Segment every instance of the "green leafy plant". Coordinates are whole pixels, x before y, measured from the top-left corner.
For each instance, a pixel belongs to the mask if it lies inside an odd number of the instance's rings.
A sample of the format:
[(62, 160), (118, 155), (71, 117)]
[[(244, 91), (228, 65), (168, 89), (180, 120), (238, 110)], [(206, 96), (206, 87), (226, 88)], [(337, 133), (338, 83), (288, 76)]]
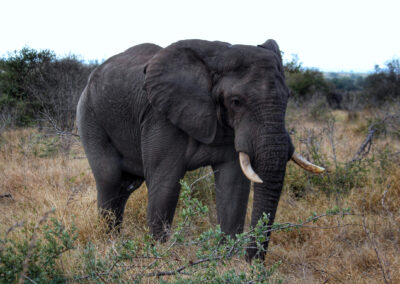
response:
[(75, 248), (75, 242), (77, 238), (77, 232), (74, 225), (70, 229), (66, 229), (60, 221), (52, 217), (49, 224), (40, 225), (47, 219), (47, 214), (35, 227), (27, 225), (23, 226), (24, 238), (16, 240), (7, 237), (0, 239), (0, 277), (4, 283), (11, 283), (16, 282), (19, 278), (27, 282), (42, 283), (46, 282), (59, 283), (65, 282), (66, 278), (63, 272), (58, 265), (58, 261), (64, 253)]
[(314, 213), (304, 221), (300, 220), (298, 224), (292, 223), (285, 223), (268, 226), (268, 216), (265, 214), (255, 227), (232, 238), (224, 234), (219, 226), (212, 228), (200, 228), (202, 232), (196, 226), (196, 219), (205, 217), (208, 213), (208, 208), (198, 199), (193, 196), (193, 187), (182, 181), (182, 192), (180, 199), (182, 206), (178, 213), (176, 224), (170, 234), (170, 239), (165, 243), (159, 243), (148, 234), (127, 240), (121, 238), (111, 240), (105, 251), (96, 246), (93, 242), (88, 241), (75, 257), (79, 260), (73, 271), (65, 271), (62, 264), (62, 255), (77, 248), (77, 228), (66, 229), (62, 223), (53, 217), (47, 223), (47, 218), (54, 210), (48, 211), (36, 225), (22, 225), (22, 237), (15, 239), (9, 237), (11, 231), (16, 228), (11, 228), (0, 241), (0, 277), (7, 283), (19, 282), (54, 283), (76, 282), (105, 283), (138, 283), (147, 278), (156, 279), (163, 283), (184, 283), (201, 283), (213, 281), (219, 283), (268, 283), (273, 279), (274, 283), (280, 282), (275, 275), (281, 261), (269, 266), (254, 258), (250, 267), (246, 264), (244, 269), (237, 268), (232, 264), (245, 259), (246, 249), (251, 243), (262, 249), (262, 244), (267, 240), (268, 232), (283, 232), (299, 228), (310, 223), (315, 223), (319, 218), (337, 215), (351, 215), (348, 209), (334, 208), (321, 215)]

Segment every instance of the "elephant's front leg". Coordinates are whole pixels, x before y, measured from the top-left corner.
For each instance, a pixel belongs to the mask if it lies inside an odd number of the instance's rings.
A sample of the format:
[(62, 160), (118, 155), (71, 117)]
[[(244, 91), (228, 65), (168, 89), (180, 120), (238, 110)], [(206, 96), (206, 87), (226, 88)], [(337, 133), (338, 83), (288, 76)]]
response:
[(218, 220), (219, 223), (223, 232), (233, 237), (237, 234), (243, 231), (244, 224), (247, 206), (250, 187), (250, 181), (245, 177), (240, 168), (239, 159), (217, 165), (213, 165), (216, 187), (216, 201)]
[(159, 178), (152, 178), (150, 183), (148, 185), (148, 198), (147, 219), (147, 223), (154, 238), (163, 242), (167, 240), (170, 227), (172, 223), (180, 192), (180, 186), (179, 181), (180, 177), (176, 176), (173, 179), (171, 176), (165, 177), (160, 176)]
[(166, 120), (145, 128), (142, 140), (142, 151), (145, 176), (148, 194), (147, 223), (154, 238), (163, 241), (167, 239), (170, 226), (172, 222), (179, 197), (180, 189), (179, 180), (185, 175), (185, 153), (187, 142), (187, 136), (180, 130), (170, 124)]

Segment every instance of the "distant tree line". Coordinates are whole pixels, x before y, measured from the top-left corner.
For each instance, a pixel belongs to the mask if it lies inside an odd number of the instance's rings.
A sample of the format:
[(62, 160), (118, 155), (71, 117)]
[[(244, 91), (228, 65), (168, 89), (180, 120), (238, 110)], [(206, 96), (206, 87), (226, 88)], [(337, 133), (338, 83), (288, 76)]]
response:
[(394, 59), (386, 63), (386, 67), (382, 69), (376, 65), (374, 73), (366, 78), (365, 81), (364, 87), (369, 97), (375, 99), (377, 102), (382, 103), (386, 101), (390, 101), (396, 98), (400, 98), (400, 59)]
[[(47, 50), (39, 51), (26, 47), (8, 55), (8, 57), (0, 59), (0, 123), (6, 119), (12, 120), (13, 124), (17, 126), (28, 126), (36, 124), (44, 119), (50, 119), (61, 129), (72, 130), (74, 123), (77, 102), (91, 72), (97, 65), (97, 63), (86, 63), (72, 55), (60, 58), (56, 56), (54, 52)], [(296, 55), (292, 61), (285, 63), (285, 70), (287, 83), (291, 91), (291, 99), (299, 103), (307, 102), (315, 98), (324, 99), (331, 108), (342, 108), (353, 109), (361, 104), (378, 105), (400, 98), (400, 59), (394, 59), (388, 62), (384, 68), (375, 67), (375, 71), (368, 75), (352, 74), (345, 76), (335, 73), (325, 74), (315, 69), (303, 68)]]
[(313, 98), (324, 98), (331, 108), (351, 108), (365, 106), (378, 106), (386, 102), (390, 102), (400, 98), (400, 59), (393, 59), (387, 62), (384, 68), (375, 67), (375, 71), (371, 74), (358, 74), (352, 73), (343, 75), (339, 73), (323, 73), (316, 69), (311, 69), (303, 68), (296, 55), (293, 59), (285, 64), (286, 81), (291, 91), (291, 98), (300, 102), (306, 102)]
[(12, 53), (6, 58), (0, 59), (0, 111), (3, 117), (8, 117), (12, 116), (13, 122), (16, 126), (29, 126), (35, 124), (44, 119), (51, 118), (53, 123), (56, 123), (60, 129), (72, 129), (74, 123), (76, 106), (77, 102), (91, 72), (97, 64), (86, 64), (73, 55), (59, 58), (52, 51), (46, 50), (39, 51), (26, 47), (19, 51)]

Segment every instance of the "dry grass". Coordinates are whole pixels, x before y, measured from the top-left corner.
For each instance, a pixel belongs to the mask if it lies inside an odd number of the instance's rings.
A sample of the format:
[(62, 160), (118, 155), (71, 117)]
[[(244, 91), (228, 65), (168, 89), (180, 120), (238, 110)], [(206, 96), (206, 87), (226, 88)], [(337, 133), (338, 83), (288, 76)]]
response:
[[(335, 194), (327, 195), (317, 186), (312, 186), (304, 172), (290, 164), (284, 192), (281, 198), (276, 221), (296, 223), (301, 219), (305, 220), (313, 212), (322, 213), (333, 207), (350, 207), (355, 216), (323, 218), (316, 223), (298, 230), (274, 233), (267, 256), (266, 265), (272, 265), (279, 261), (283, 261), (274, 275), (274, 279), (281, 279), (286, 283), (376, 283), (383, 282), (400, 283), (400, 169), (395, 156), (388, 157), (385, 168), (378, 166), (382, 161), (378, 159), (385, 148), (394, 152), (400, 152), (399, 141), (392, 137), (388, 136), (374, 141), (374, 146), (370, 154), (376, 157), (362, 185), (354, 188), (347, 194), (339, 195)], [(97, 215), (95, 183), (86, 159), (79, 144), (75, 144), (71, 155), (46, 153), (48, 146), (40, 148), (36, 138), (38, 134), (34, 129), (21, 129), (4, 132), (0, 140), (0, 195), (4, 196), (0, 201), (0, 233), (2, 237), (15, 223), (22, 222), (34, 226), (50, 208), (55, 208), (54, 215), (64, 223), (67, 228), (74, 223), (78, 229), (77, 248), (63, 257), (61, 265), (70, 276), (79, 272), (82, 250), (89, 241), (95, 246), (100, 254), (104, 253), (113, 246), (115, 239), (131, 239), (146, 235), (147, 230), (145, 226), (147, 198), (145, 184), (130, 197), (126, 208), (124, 225), (121, 236), (111, 238), (104, 232), (104, 225)], [(336, 120), (334, 128), (336, 158), (338, 162), (350, 161), (365, 137), (367, 118), (373, 115), (369, 110), (359, 114), (359, 118), (349, 120), (346, 112), (336, 111), (332, 113)], [(315, 122), (302, 112), (291, 111), (287, 124), (296, 130), (295, 137), (305, 137), (307, 133), (306, 129), (314, 129), (317, 134), (326, 126), (326, 122)], [(320, 142), (320, 147), (330, 163), (330, 170), (334, 172), (332, 144), (326, 134)], [(221, 272), (233, 267), (248, 271), (248, 266), (243, 259), (236, 259), (226, 268), (221, 268)], [(304, 186), (308, 187), (306, 193), (301, 199), (292, 192), (293, 186)], [(17, 240), (24, 237), (24, 232), (16, 227), (8, 236)], [(215, 226), (215, 210), (211, 210), (211, 217), (200, 226)], [(194, 254), (189, 247), (176, 252), (188, 257)], [(296, 139), (294, 141), (299, 151), (306, 151), (305, 146)], [(160, 278), (146, 278), (147, 283), (156, 282)], [(144, 264), (149, 261), (141, 260)], [(298, 121), (302, 121), (300, 127)]]

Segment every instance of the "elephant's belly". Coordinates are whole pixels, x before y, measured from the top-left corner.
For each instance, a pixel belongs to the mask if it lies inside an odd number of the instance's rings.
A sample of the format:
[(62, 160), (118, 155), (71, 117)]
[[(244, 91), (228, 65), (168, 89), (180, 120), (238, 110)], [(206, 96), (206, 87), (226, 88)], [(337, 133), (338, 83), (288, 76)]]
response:
[(126, 157), (122, 159), (122, 166), (123, 170), (133, 175), (144, 178), (144, 174), (142, 161), (136, 158), (137, 159), (130, 157), (132, 158), (126, 158)]
[(143, 165), (141, 148), (141, 144), (139, 139), (139, 135), (134, 131), (127, 127), (121, 128), (116, 127), (111, 137), (112, 143), (120, 155), (121, 159), (122, 169), (130, 174), (142, 177), (144, 176), (143, 171)]

